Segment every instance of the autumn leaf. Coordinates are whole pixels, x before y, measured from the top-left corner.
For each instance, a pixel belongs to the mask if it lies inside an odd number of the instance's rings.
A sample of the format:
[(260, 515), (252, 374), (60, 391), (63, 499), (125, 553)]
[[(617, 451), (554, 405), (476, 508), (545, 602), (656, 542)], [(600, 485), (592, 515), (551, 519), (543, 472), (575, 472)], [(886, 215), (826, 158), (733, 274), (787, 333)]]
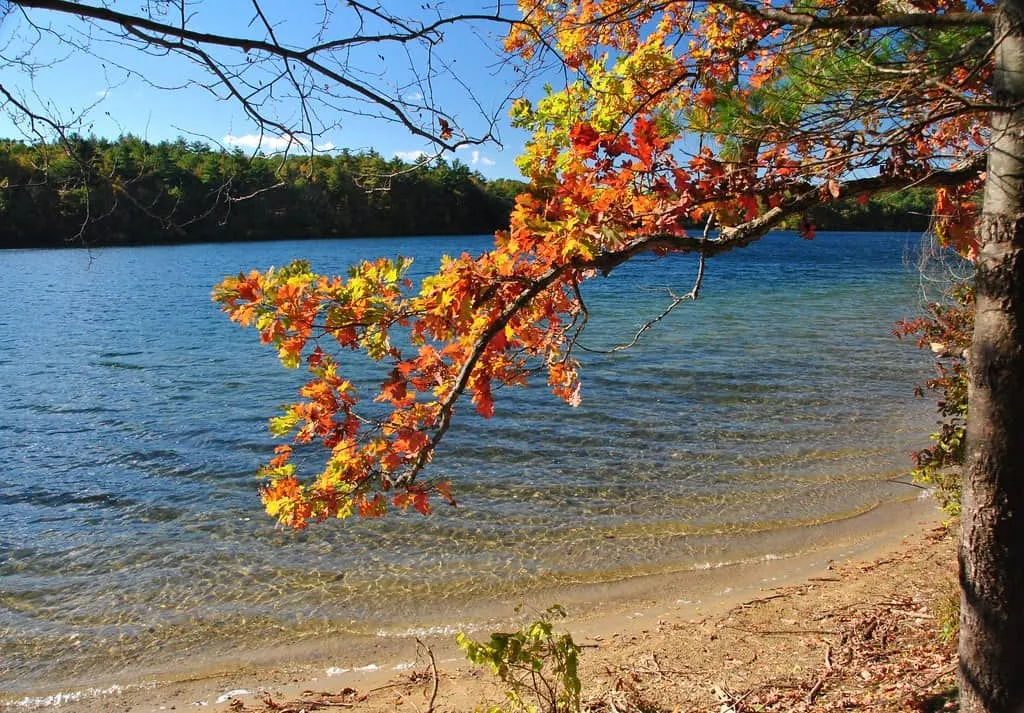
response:
[(591, 157), (593, 156), (600, 141), (600, 135), (589, 123), (578, 123), (570, 130), (570, 139), (575, 150), (583, 157)]

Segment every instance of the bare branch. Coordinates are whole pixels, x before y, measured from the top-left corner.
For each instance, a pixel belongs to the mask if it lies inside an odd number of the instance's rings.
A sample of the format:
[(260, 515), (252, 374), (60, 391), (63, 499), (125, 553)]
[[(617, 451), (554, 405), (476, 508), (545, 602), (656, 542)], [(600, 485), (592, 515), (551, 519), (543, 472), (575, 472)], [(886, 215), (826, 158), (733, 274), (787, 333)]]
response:
[[(606, 350), (589, 348), (579, 344), (576, 340), (581, 332), (582, 327), (577, 333), (571, 345), (584, 351), (592, 353), (612, 354), (630, 349), (638, 343), (642, 335), (656, 325), (675, 310), (683, 301), (697, 301), (702, 286), (706, 265), (706, 255), (700, 251), (698, 259), (698, 271), (693, 285), (690, 291), (682, 295), (677, 295), (671, 289), (665, 288), (671, 300), (667, 307), (659, 314), (642, 325), (628, 343), (621, 344)], [(707, 219), (702, 239), (706, 242), (709, 238), (710, 229), (715, 218), (712, 213)], [(573, 286), (582, 305), (582, 297), (576, 285)]]
[[(491, 130), (478, 137), (462, 132), (455, 141), (433, 117), (443, 117), (448, 124), (455, 125), (455, 118), (436, 107), (427, 107), (432, 118), (425, 122), (417, 121), (403, 101), (359, 79), (343, 58), (339, 60), (333, 53), (357, 46), (389, 42), (404, 44), (421, 41), (431, 47), (443, 40), (442, 29), (457, 23), (489, 22), (506, 27), (522, 22), (499, 14), (469, 13), (442, 17), (418, 28), (382, 11), (354, 2), (349, 5), (358, 12), (369, 14), (395, 28), (391, 33), (357, 34), (304, 47), (291, 47), (279, 40), (272, 24), (257, 0), (253, 0), (256, 16), (265, 35), (244, 36), (201, 31), (189, 28), (185, 14), (174, 25), (149, 16), (128, 14), (110, 8), (65, 0), (12, 0), (12, 5), (25, 9), (47, 10), (102, 23), (142, 42), (144, 47), (157, 47), (192, 58), (213, 74), (217, 81), (240, 103), (250, 117), (284, 136), (315, 135), (310, 104), (315, 95), (328, 102), (332, 92), (317, 89), (313, 76), (332, 82), (379, 109), (414, 135), (427, 140), (444, 150), (454, 150), (460, 146), (478, 144), (493, 140)], [(237, 50), (247, 59), (260, 56), (278, 58), (283, 64), (281, 72), (269, 82), (243, 89), (241, 70), (233, 71), (203, 48), (215, 47)], [(299, 127), (291, 127), (266, 115), (255, 103), (256, 94), (268, 95), (274, 84), (285, 77), (294, 92), (302, 117)], [(294, 71), (299, 67), (309, 73), (309, 77), (299, 77)], [(327, 104), (332, 110), (339, 107)]]

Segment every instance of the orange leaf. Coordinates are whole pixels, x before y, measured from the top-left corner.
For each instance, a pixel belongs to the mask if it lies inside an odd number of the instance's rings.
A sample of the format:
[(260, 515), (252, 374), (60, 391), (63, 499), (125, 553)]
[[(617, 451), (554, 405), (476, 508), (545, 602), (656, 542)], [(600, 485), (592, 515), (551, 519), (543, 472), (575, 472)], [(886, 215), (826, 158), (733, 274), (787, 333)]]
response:
[(446, 481), (444, 481), (434, 484), (434, 490), (438, 492), (451, 506), (456, 506), (456, 502), (450, 491), (450, 482)]

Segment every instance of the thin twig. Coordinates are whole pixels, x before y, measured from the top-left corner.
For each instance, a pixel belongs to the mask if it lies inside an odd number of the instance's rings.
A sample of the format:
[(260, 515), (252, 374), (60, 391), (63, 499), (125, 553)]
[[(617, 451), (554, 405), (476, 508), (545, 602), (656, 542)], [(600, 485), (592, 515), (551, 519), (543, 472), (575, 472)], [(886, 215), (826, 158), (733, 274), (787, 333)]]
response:
[(417, 646), (425, 652), (429, 661), (432, 679), (432, 689), (426, 713), (433, 713), (438, 692), (439, 684), (439, 678), (434, 655), (430, 647), (426, 646), (419, 638), (416, 638)]
[(823, 686), (824, 678), (822, 677), (817, 680), (809, 692), (807, 698), (807, 703), (812, 704), (817, 696), (820, 692)]

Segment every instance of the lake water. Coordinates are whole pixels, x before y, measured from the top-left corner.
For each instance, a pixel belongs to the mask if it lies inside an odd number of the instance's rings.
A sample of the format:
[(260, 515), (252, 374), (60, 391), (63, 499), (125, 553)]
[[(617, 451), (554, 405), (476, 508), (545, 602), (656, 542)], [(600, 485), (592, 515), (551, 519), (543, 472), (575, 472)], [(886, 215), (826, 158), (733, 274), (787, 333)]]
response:
[[(330, 522), (299, 533), (279, 530), (261, 511), (254, 472), (274, 447), (265, 423), (304, 381), (303, 372), (285, 371), (252, 332), (232, 325), (208, 298), (221, 276), (306, 257), (321, 272), (341, 272), (352, 261), (384, 254), (414, 256), (417, 276), (436, 268), (441, 254), (486, 250), (488, 237), (294, 242), (0, 253), (0, 386), (0, 691), (16, 694), (107, 682), (132, 669), (170, 670), (198, 652), (229, 654), (270, 641), (282, 645), (325, 636), (393, 633), (458, 617), (468, 602), (488, 597), (780, 554), (772, 532), (841, 518), (917, 492), (895, 480), (909, 469), (908, 451), (923, 444), (934, 420), (932, 402), (912, 398), (913, 386), (929, 373), (928, 359), (890, 335), (894, 321), (918, 308), (918, 280), (904, 259), (916, 249), (917, 235), (825, 233), (810, 243), (784, 233), (710, 262), (701, 300), (682, 306), (631, 350), (613, 355), (584, 355), (583, 405), (573, 410), (554, 399), (543, 385), (499, 391), (496, 417), (485, 422), (464, 406), (430, 473), (451, 478), (459, 507), (374, 521)], [(665, 288), (687, 291), (696, 271), (694, 258), (638, 259), (586, 291), (592, 315), (584, 345), (607, 348), (627, 338), (667, 303)], [(350, 368), (359, 384), (382, 380), (358, 361)]]

